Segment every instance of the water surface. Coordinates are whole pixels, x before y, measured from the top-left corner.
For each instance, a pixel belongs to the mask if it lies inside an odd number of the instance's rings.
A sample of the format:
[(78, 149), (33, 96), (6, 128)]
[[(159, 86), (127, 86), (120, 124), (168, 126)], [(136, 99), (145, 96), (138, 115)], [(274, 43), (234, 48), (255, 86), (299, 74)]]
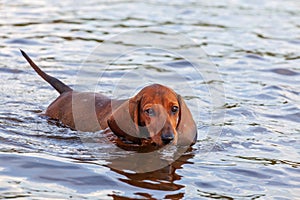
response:
[[(110, 1), (106, 2), (90, 1), (83, 2), (77, 1), (5, 1), (0, 3), (0, 47), (0, 182), (0, 198), (45, 198), (66, 199), (70, 198), (101, 199), (135, 198), (148, 199), (300, 199), (300, 61), (300, 7), (298, 1), (223, 1), (206, 2), (202, 1), (151, 1), (147, 3), (138, 1)], [(221, 79), (207, 81), (191, 71), (190, 63), (169, 52), (156, 50), (136, 51), (118, 59), (104, 75), (101, 83), (96, 89), (106, 95), (123, 97), (134, 92), (135, 88), (129, 81), (140, 83), (134, 76), (139, 74), (128, 74), (120, 83), (119, 92), (115, 92), (114, 85), (124, 74), (138, 66), (142, 67), (146, 80), (164, 77), (163, 81), (184, 96), (192, 111), (197, 122), (199, 136), (196, 145), (170, 165), (151, 172), (139, 173), (109, 167), (107, 159), (111, 159), (115, 148), (104, 142), (96, 148), (92, 149), (82, 143), (79, 133), (41, 115), (50, 103), (57, 97), (57, 93), (34, 72), (20, 55), (19, 48), (26, 50), (44, 70), (73, 87), (85, 90), (95, 89), (90, 83), (99, 81), (99, 73), (105, 71), (104, 64), (98, 62), (97, 58), (88, 59), (90, 54), (98, 45), (123, 32), (146, 28), (161, 30), (157, 34), (165, 35), (173, 31), (187, 36), (197, 43), (208, 55), (212, 63), (217, 65)], [(213, 99), (208, 89), (216, 83), (224, 87), (224, 104), (217, 108), (227, 115), (216, 123), (210, 119), (214, 110)], [(139, 45), (135, 43), (129, 43), (115, 42), (118, 48)], [(208, 134), (209, 130), (222, 130), (218, 139)], [(181, 46), (179, 41), (171, 48), (183, 50), (190, 49), (192, 46)], [(78, 79), (78, 71), (89, 75), (88, 80)], [(115, 56), (109, 49), (101, 54), (104, 57)], [(97, 67), (97, 73), (91, 73), (84, 66)], [(213, 73), (215, 69), (205, 66), (203, 73)], [(188, 84), (181, 84), (177, 77), (184, 77)], [(169, 68), (178, 69), (177, 74), (168, 73)]]

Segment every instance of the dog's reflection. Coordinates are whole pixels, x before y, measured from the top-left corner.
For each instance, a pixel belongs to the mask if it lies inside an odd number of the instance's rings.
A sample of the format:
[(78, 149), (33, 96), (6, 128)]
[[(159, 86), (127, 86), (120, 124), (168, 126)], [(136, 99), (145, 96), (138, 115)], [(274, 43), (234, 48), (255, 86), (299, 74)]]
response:
[[(110, 164), (106, 165), (113, 171), (124, 176), (125, 177), (119, 178), (119, 180), (130, 185), (141, 188), (146, 189), (156, 190), (163, 191), (179, 191), (181, 192), (170, 195), (166, 195), (165, 198), (177, 199), (181, 199), (184, 195), (181, 189), (185, 186), (177, 183), (175, 183), (184, 178), (176, 172), (177, 169), (181, 169), (185, 164), (194, 164), (190, 160), (194, 157), (194, 153), (192, 147), (189, 147), (186, 151), (181, 154), (174, 162), (168, 164), (161, 159), (154, 158), (159, 155), (153, 155), (153, 159), (147, 161), (141, 157), (137, 159), (132, 163), (133, 159), (127, 157), (123, 159), (119, 159), (112, 160)], [(162, 166), (166, 164), (165, 166), (154, 171), (147, 171), (147, 165), (155, 166)], [(135, 193), (142, 198), (152, 199), (152, 195), (145, 193)], [(131, 199), (115, 194), (109, 195), (115, 199)], [(139, 169), (143, 168), (146, 172), (134, 172), (133, 168)], [(159, 160), (163, 163), (160, 165), (158, 164)], [(138, 168), (136, 166), (141, 166)]]

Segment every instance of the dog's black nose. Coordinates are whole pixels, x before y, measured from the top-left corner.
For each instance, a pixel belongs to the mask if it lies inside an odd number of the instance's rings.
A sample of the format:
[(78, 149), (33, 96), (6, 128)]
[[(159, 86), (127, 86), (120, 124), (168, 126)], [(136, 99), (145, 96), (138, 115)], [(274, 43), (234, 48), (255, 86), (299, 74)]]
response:
[(174, 133), (170, 132), (166, 132), (168, 133), (163, 133), (161, 136), (161, 138), (164, 144), (166, 145), (170, 143), (174, 138)]

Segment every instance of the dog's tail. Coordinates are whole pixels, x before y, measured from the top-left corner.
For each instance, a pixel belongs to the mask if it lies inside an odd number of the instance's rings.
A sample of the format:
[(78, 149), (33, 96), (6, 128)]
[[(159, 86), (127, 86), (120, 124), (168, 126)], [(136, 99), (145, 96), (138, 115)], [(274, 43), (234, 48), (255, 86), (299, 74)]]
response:
[(60, 94), (65, 92), (72, 91), (72, 89), (59, 80), (47, 74), (40, 69), (31, 59), (25, 52), (20, 49), (20, 50), (22, 54), (25, 58), (27, 61), (31, 66), (37, 73), (39, 75), (53, 87), (57, 90)]

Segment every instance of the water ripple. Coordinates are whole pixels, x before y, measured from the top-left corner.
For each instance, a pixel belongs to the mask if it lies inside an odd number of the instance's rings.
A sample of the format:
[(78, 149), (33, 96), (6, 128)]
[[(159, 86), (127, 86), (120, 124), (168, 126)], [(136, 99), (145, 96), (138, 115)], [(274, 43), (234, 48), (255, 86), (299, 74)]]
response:
[[(0, 198), (44, 198), (105, 199), (109, 198), (188, 199), (208, 198), (216, 199), (299, 199), (300, 174), (299, 123), (300, 116), (299, 21), (299, 7), (296, 1), (290, 0), (283, 2), (234, 0), (229, 4), (219, 1), (155, 1), (144, 2), (118, 1), (105, 2), (91, 1), (56, 1), (34, 1), (30, 2), (6, 1), (1, 3), (0, 16), (1, 37), (0, 91)], [(103, 76), (103, 83), (98, 90), (108, 95), (114, 95), (114, 85), (124, 75), (133, 70), (126, 83), (131, 83), (139, 77), (138, 68), (143, 67), (147, 78), (163, 77), (167, 85), (174, 85), (176, 90), (186, 98), (193, 113), (197, 118), (199, 137), (193, 149), (171, 165), (155, 172), (138, 174), (126, 171), (118, 171), (109, 168), (106, 162), (117, 151), (113, 145), (105, 142), (101, 134), (85, 133), (84, 138), (93, 138), (102, 143), (91, 150), (82, 143), (79, 133), (68, 128), (57, 122), (40, 115), (57, 95), (50, 87), (37, 76), (20, 55), (19, 48), (26, 50), (38, 64), (50, 74), (75, 87), (94, 90), (94, 85), (87, 85), (92, 81), (97, 81), (105, 66), (97, 58), (83, 62), (92, 50), (116, 34), (149, 27), (161, 29), (153, 32), (160, 37), (166, 36), (169, 29), (185, 34), (198, 44), (193, 46), (184, 46), (182, 41), (171, 43), (174, 50), (188, 50), (198, 48), (200, 45), (218, 67), (222, 80), (205, 80), (189, 69), (193, 65), (180, 57), (160, 50), (136, 51), (115, 61)], [(209, 86), (222, 83), (225, 89), (226, 103), (220, 107), (227, 114), (221, 123), (211, 123), (211, 113), (213, 108)], [(181, 84), (171, 72), (170, 68), (182, 75), (196, 92), (192, 94), (186, 84)], [(136, 40), (129, 43), (121, 41), (110, 41), (117, 47), (136, 47)], [(76, 76), (80, 67), (89, 76), (80, 83), (76, 82)], [(218, 138), (213, 138), (206, 135), (208, 131), (222, 127), (222, 132)], [(98, 56), (113, 58), (118, 55), (107, 49)], [(203, 66), (203, 73), (213, 73), (211, 66)], [(122, 91), (134, 89), (124, 83)], [(123, 92), (120, 96), (128, 97), (128, 92)]]

